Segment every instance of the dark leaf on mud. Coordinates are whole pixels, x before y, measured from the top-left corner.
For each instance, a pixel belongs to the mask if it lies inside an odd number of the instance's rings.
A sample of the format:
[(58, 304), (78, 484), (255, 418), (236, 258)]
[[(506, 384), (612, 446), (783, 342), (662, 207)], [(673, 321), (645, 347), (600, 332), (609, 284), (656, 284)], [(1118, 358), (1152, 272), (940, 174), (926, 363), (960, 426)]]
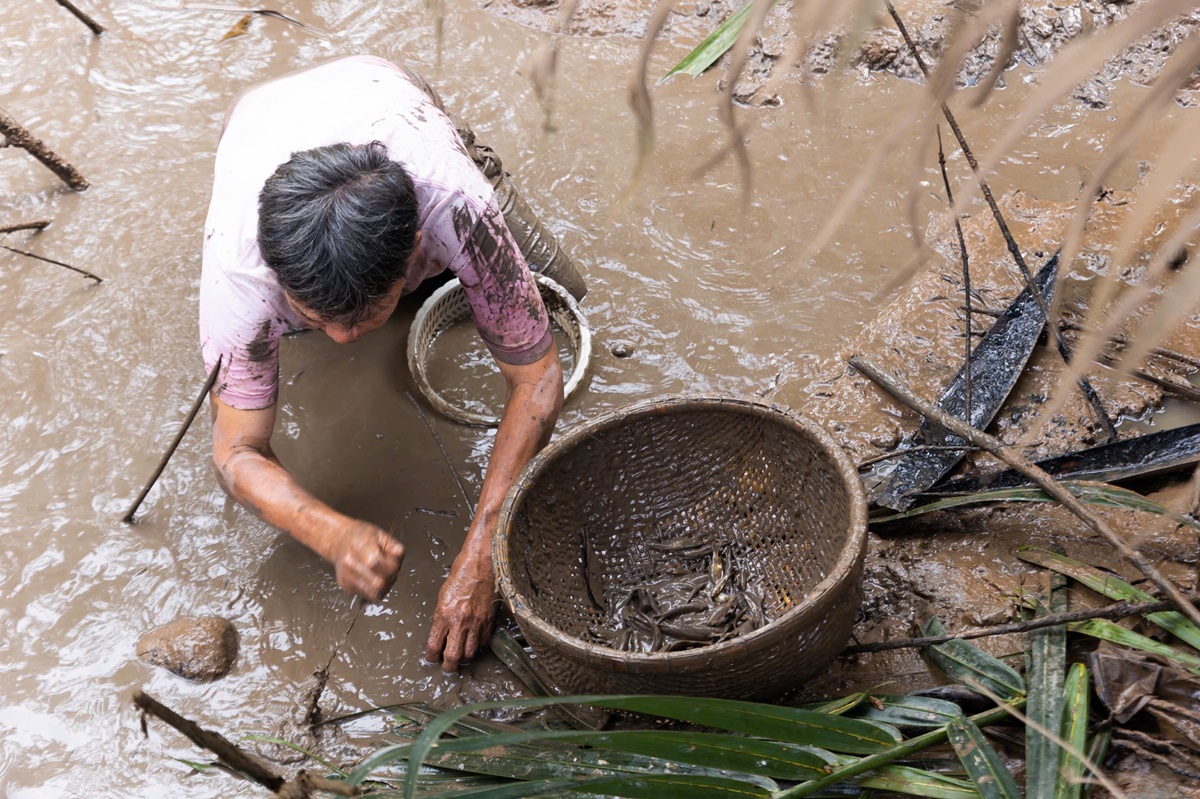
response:
[(1097, 694), (1119, 723), (1124, 724), (1140, 712), (1147, 711), (1156, 721), (1160, 736), (1164, 741), (1172, 741), (1194, 752), (1200, 752), (1200, 714), (1196, 707), (1196, 697), (1200, 695), (1200, 678), (1181, 669), (1150, 656), (1105, 642), (1090, 657)]
[[(1020, 675), (1001, 661), (963, 640), (953, 640), (925, 648), (940, 669), (953, 680), (969, 687), (1005, 700), (1026, 695), (1026, 686)], [(918, 625), (923, 636), (947, 635), (947, 631), (935, 616)]]
[(883, 722), (899, 727), (912, 727), (933, 728), (942, 727), (954, 719), (962, 716), (964, 712), (956, 705), (947, 701), (929, 697), (909, 696), (876, 695), (872, 698), (880, 700), (882, 708), (870, 703), (862, 704), (852, 712), (852, 716)]
[[(553, 696), (559, 693), (552, 688), (547, 679), (522, 646), (504, 628), (496, 628), (489, 642), (489, 647), (493, 652), (522, 682), (531, 692), (538, 696)], [(577, 729), (594, 730), (603, 728), (608, 720), (608, 714), (591, 707), (558, 705), (553, 708), (569, 724)]]
[(1021, 799), (1021, 793), (1003, 761), (975, 724), (964, 717), (951, 722), (947, 729), (949, 739), (967, 772), (973, 780), (980, 795), (986, 799)]
[[(971, 384), (970, 425), (981, 430), (986, 429), (1008, 396), (1024, 368), (1044, 326), (1045, 318), (1027, 286), (996, 321), (972, 352), (970, 363), (964, 366), (949, 383), (937, 403), (938, 408), (962, 420), (966, 415), (966, 391), (968, 370)], [(940, 479), (961, 460), (966, 451), (966, 441), (924, 420), (918, 443), (942, 447), (964, 446), (964, 450), (916, 450), (897, 459), (893, 465), (877, 467), (876, 474), (885, 475), (872, 492), (871, 502), (900, 511), (908, 509), (914, 503), (911, 494), (924, 491)], [(1047, 305), (1053, 306), (1058, 265), (1057, 253), (1038, 272), (1034, 280)]]
[[(1128, 440), (1099, 446), (1036, 462), (1037, 466), (1058, 479), (1111, 482), (1142, 476), (1164, 473), (1193, 465), (1200, 460), (1200, 423), (1175, 429), (1159, 431)], [(1033, 485), (1032, 480), (1022, 473), (1014, 470), (1006, 470), (979, 478), (961, 479), (940, 483), (923, 494), (931, 496), (942, 496), (977, 493), (984, 490), (1009, 488)]]

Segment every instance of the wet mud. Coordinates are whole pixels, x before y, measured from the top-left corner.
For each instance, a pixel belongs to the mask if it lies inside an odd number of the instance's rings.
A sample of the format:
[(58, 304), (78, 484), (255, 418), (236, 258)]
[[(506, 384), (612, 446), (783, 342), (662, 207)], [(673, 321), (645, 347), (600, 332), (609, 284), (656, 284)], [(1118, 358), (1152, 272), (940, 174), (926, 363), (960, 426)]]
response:
[[(424, 2), (327, 2), (289, 11), (327, 36), (256, 16), (245, 35), (221, 41), (237, 15), (97, 0), (88, 8), (109, 30), (98, 40), (54, 3), (7, 7), (0, 70), (5, 109), (84, 171), (93, 186), (79, 195), (21, 152), (0, 148), (0, 224), (52, 217), (45, 232), (10, 234), (5, 243), (79, 265), (105, 277), (103, 285), (5, 252), (0, 260), (0, 378), (6, 391), (0, 426), (0, 792), (15, 799), (50, 795), (259, 797), (259, 789), (219, 773), (195, 774), (174, 758), (205, 759), (179, 736), (154, 726), (144, 739), (128, 697), (139, 686), (200, 723), (229, 735), (284, 733), (346, 763), (374, 733), (366, 724), (308, 732), (313, 697), (323, 717), (411, 699), (444, 704), (512, 696), (522, 688), (488, 655), (453, 676), (420, 659), (437, 590), (464, 536), (493, 433), (451, 424), (423, 406), (405, 366), (407, 331), (419, 299), (407, 298), (391, 322), (356, 345), (338, 346), (315, 332), (283, 339), (280, 406), (273, 448), (306, 487), (339, 509), (394, 530), (409, 553), (388, 599), (359, 609), (340, 590), (325, 563), (227, 498), (212, 474), (209, 433), (201, 415), (131, 527), (117, 521), (168, 444), (203, 378), (196, 333), (200, 240), (220, 122), (230, 99), (247, 84), (331, 57), (366, 51), (414, 64), (492, 146), (589, 281), (585, 311), (596, 337), (590, 377), (560, 418), (559, 431), (605, 410), (668, 393), (720, 392), (765, 396), (803, 411), (835, 431), (858, 460), (896, 445), (916, 422), (843, 365), (847, 352), (872, 353), (926, 394), (957, 369), (961, 333), (954, 248), (933, 159), (904, 143), (888, 160), (829, 248), (812, 259), (804, 251), (867, 153), (920, 87), (857, 67), (826, 81), (837, 93), (807, 110), (781, 86), (781, 106), (751, 111), (753, 193), (745, 203), (740, 174), (729, 162), (695, 176), (725, 139), (715, 112), (720, 74), (671, 81), (656, 92), (659, 143), (642, 183), (631, 188), (636, 136), (626, 97), (647, 8), (616, 0), (562, 40), (552, 133), (528, 79), (546, 24), (508, 16), (507, 4), (449, 3), (441, 52)], [(1069, 515), (1041, 506), (942, 513), (872, 537), (856, 638), (864, 642), (908, 634), (917, 612), (932, 607), (951, 629), (1013, 618), (1016, 595), (1037, 573), (1010, 554), (1017, 545), (1059, 543), (1073, 556), (1135, 576)], [(1080, 183), (1141, 89), (1127, 80), (1115, 80), (1102, 113), (1076, 101), (1055, 109), (992, 179), (1026, 252), (1052, 252)], [(182, 616), (227, 617), (241, 633), (238, 660), (218, 682), (189, 683), (137, 659), (140, 633)], [(1071, 294), (1086, 303), (1088, 281), (1103, 268), (1141, 160), (1153, 160), (1173, 125), (1195, 121), (1177, 106), (1113, 177)], [(811, 698), (884, 683), (894, 692), (940, 680), (918, 655), (902, 651), (842, 658), (802, 689)], [(1171, 524), (1110, 510), (1107, 515), (1184, 586), (1195, 585), (1196, 540)], [(983, 306), (996, 311), (1019, 289), (981, 204), (965, 216)], [(652, 75), (669, 70), (733, 5), (683, 1), (652, 61)], [(961, 110), (967, 136), (989, 140), (1017, 114), (1035, 73), (1019, 64), (985, 108)], [(1003, 413), (999, 433), (1013, 442), (1030, 426), (1059, 366), (1042, 352)], [(1109, 409), (1154, 425), (1164, 392), (1156, 386), (1114, 380), (1099, 367), (1091, 373)], [(1094, 439), (1094, 426), (1082, 406), (1071, 405), (1031, 450), (1049, 455)], [(907, 199), (916, 194), (921, 232), (942, 258), (902, 288), (889, 287), (913, 250)], [(1178, 482), (1154, 496), (1181, 509), (1192, 495)], [(1169, 346), (1197, 353), (1193, 319)], [(1134, 759), (1117, 781), (1134, 786), (1138, 769), (1162, 769)], [(547, 20), (558, 7), (527, 3), (530, 20)], [(998, 638), (984, 646), (1008, 656), (1016, 642)], [(979, 457), (965, 471), (995, 468)]]

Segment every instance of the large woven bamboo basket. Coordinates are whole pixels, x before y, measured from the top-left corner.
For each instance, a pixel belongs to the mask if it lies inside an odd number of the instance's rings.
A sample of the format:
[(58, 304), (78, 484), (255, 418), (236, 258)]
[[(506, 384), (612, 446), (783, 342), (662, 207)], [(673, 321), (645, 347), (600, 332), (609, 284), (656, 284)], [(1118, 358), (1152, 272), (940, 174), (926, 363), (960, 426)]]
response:
[[(658, 400), (608, 413), (573, 429), (542, 451), (525, 469), (506, 498), (494, 540), (493, 556), (501, 592), (539, 661), (563, 691), (583, 693), (665, 693), (759, 699), (781, 696), (821, 669), (845, 644), (861, 601), (860, 580), (866, 542), (867, 503), (856, 469), (846, 454), (824, 429), (778, 406), (744, 398), (701, 396)], [(753, 632), (716, 644), (667, 653), (631, 653), (585, 640), (585, 630), (607, 618), (593, 600), (597, 568), (603, 585), (612, 585), (652, 554), (647, 544), (702, 530), (719, 530), (738, 560), (763, 589), (767, 623)], [(589, 558), (594, 586), (588, 587)]]

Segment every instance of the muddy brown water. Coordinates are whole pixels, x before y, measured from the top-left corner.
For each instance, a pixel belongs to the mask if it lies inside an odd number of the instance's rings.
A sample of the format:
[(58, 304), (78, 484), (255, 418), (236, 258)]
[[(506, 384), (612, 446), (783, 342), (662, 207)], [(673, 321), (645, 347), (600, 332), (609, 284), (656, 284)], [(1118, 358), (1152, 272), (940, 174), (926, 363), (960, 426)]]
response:
[[(221, 114), (240, 86), (324, 59), (362, 51), (407, 61), (428, 75), (447, 101), (500, 153), (528, 199), (574, 254), (592, 289), (583, 307), (596, 336), (590, 378), (560, 419), (560, 430), (597, 412), (659, 394), (687, 391), (755, 393), (806, 380), (875, 315), (882, 288), (909, 252), (905, 210), (913, 155), (897, 151), (834, 243), (811, 264), (799, 257), (877, 138), (917, 88), (889, 77), (830, 79), (816, 87), (821, 111), (809, 114), (794, 93), (781, 108), (748, 112), (755, 191), (745, 208), (739, 172), (727, 162), (699, 179), (694, 173), (724, 139), (715, 112), (717, 75), (675, 81), (657, 90), (658, 152), (644, 182), (621, 204), (633, 167), (634, 129), (625, 89), (640, 45), (634, 38), (564, 39), (550, 135), (526, 74), (542, 36), (464, 2), (450, 2), (440, 65), (425, 3), (329, 0), (282, 9), (331, 33), (326, 39), (270, 18), (255, 18), (247, 35), (219, 43), (238, 15), (97, 0), (87, 6), (110, 29), (99, 39), (53, 3), (5, 3), (0, 49), (0, 103), (86, 174), (93, 188), (75, 195), (20, 151), (0, 150), (0, 223), (48, 216), (55, 223), (41, 235), (13, 234), (4, 242), (81, 266), (105, 277), (103, 285), (12, 254), (0, 254), (0, 376), (5, 392), (0, 421), (0, 796), (261, 796), (259, 788), (220, 775), (196, 776), (173, 758), (208, 759), (159, 724), (143, 739), (128, 697), (138, 687), (228, 736), (269, 732), (295, 712), (306, 679), (337, 650), (322, 707), (329, 713), (412, 699), (494, 698), (515, 688), (486, 658), (453, 676), (420, 658), (437, 589), (461, 541), (470, 513), (456, 477), (475, 500), (492, 434), (435, 419), (432, 431), (416, 411), (404, 357), (411, 302), (380, 332), (347, 347), (310, 333), (284, 341), (276, 450), (306, 486), (334, 506), (394, 529), (409, 550), (396, 587), (383, 603), (367, 606), (343, 642), (354, 609), (323, 562), (225, 497), (211, 474), (206, 424), (196, 424), (131, 527), (117, 521), (174, 433), (202, 380), (196, 326), (200, 241)], [(1070, 198), (1135, 88), (1125, 87), (1107, 112), (1065, 106), (1038, 127), (993, 183), (1053, 198)], [(239, 629), (242, 650), (230, 676), (211, 684), (192, 685), (136, 659), (139, 633), (183, 615), (228, 616)], [(968, 134), (982, 144), (1019, 106), (1028, 77), (1011, 72), (1007, 86), (984, 111), (962, 115)], [(656, 50), (651, 73), (658, 76), (687, 51), (689, 42), (667, 39)], [(937, 173), (924, 169), (922, 215), (937, 203)], [(1129, 185), (1145, 152), (1137, 152), (1118, 180)]]

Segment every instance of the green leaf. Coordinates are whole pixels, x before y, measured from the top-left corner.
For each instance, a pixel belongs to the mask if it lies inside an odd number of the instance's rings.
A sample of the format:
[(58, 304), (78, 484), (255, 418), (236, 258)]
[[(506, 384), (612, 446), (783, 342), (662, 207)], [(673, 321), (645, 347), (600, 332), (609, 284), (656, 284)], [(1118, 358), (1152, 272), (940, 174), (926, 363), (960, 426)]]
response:
[(1085, 753), (1087, 749), (1087, 733), (1089, 706), (1089, 677), (1085, 665), (1077, 663), (1072, 666), (1065, 685), (1065, 708), (1061, 723), (1060, 735), (1065, 744), (1060, 753), (1058, 764), (1059, 778), (1053, 794), (1054, 799), (1080, 799), (1083, 786), (1084, 763), (1076, 753)]
[[(455, 790), (429, 795), (424, 795), (422, 799), (514, 799), (566, 792), (582, 792), (588, 795), (619, 796), (634, 799), (742, 799), (765, 799), (770, 795), (765, 791), (736, 781), (690, 775), (658, 775), (647, 774), (628, 777), (597, 777), (541, 781), (528, 781), (464, 791)], [(369, 794), (380, 799), (397, 799), (405, 794), (400, 791), (382, 791)]]
[(347, 773), (312, 752), (300, 746), (281, 738), (267, 736), (247, 734), (240, 738), (244, 741), (251, 741), (269, 743), (289, 748), (304, 755), (309, 758), (341, 776), (345, 777)]
[(802, 709), (810, 710), (814, 712), (836, 715), (843, 715), (857, 706), (865, 700), (868, 695), (864, 690), (844, 697), (825, 702), (807, 704), (798, 706)]
[(954, 703), (930, 697), (878, 695), (872, 698), (882, 703), (882, 708), (871, 702), (862, 703), (853, 713), (854, 717), (886, 723), (899, 727), (913, 727), (932, 728), (944, 726), (954, 719), (963, 716), (961, 708)]
[(656, 85), (660, 85), (676, 74), (686, 74), (696, 77), (704, 72), (733, 46), (746, 23), (754, 4), (752, 0), (735, 12), (658, 81)]
[(1109, 621), (1100, 618), (1068, 624), (1068, 630), (1081, 633), (1160, 656), (1176, 663), (1189, 672), (1200, 676), (1200, 657), (1190, 652), (1161, 643)]
[[(1021, 547), (1016, 553), (1018, 558), (1053, 570), (1071, 577), (1091, 589), (1112, 599), (1123, 601), (1154, 602), (1156, 598), (1120, 579), (1094, 567), (1053, 552), (1032, 547)], [(1147, 620), (1166, 630), (1200, 651), (1200, 628), (1177, 611), (1164, 611), (1145, 615)]]
[[(792, 708), (728, 700), (664, 696), (621, 696), (587, 695), (510, 700), (467, 705), (450, 710), (430, 722), (407, 751), (409, 766), (405, 783), (405, 798), (411, 799), (415, 788), (417, 769), (443, 733), (465, 716), (479, 710), (521, 707), (526, 709), (559, 704), (586, 704), (658, 716), (791, 743), (805, 744), (840, 752), (863, 754), (881, 751), (901, 740), (899, 732), (888, 725)], [(358, 785), (370, 772), (363, 763), (350, 774), (349, 783)], [(403, 757), (405, 752), (392, 752), (392, 760), (376, 760), (376, 767)]]
[[(1031, 631), (1028, 638), (1028, 691), (1026, 735), (1026, 794), (1031, 797), (1049, 797), (1058, 781), (1060, 748), (1056, 742), (1042, 731), (1057, 731), (1063, 715), (1063, 689), (1066, 672), (1066, 626), (1057, 626)], [(1051, 612), (1066, 611), (1065, 578), (1054, 573), (1051, 583)], [(1046, 614), (1047, 608), (1039, 603), (1039, 616)]]
[[(1088, 758), (1092, 764), (1100, 764), (1104, 762), (1112, 737), (1112, 729), (1109, 725), (1096, 732), (1089, 741)], [(1091, 780), (1084, 786), (1083, 793), (1085, 798), (1090, 796), (1097, 780)]]
[(1005, 766), (1003, 761), (984, 737), (980, 729), (966, 717), (952, 721), (948, 726), (948, 737), (955, 751), (967, 772), (973, 780), (980, 795), (986, 799), (1021, 799), (1021, 795), (1013, 778)]
[[(951, 679), (970, 688), (982, 690), (1006, 700), (1026, 696), (1025, 682), (1017, 672), (999, 660), (963, 640), (953, 640), (926, 647), (932, 659)], [(924, 636), (946, 635), (947, 631), (934, 615), (918, 626)]]
[(858, 786), (896, 793), (901, 793), (933, 799), (979, 799), (980, 794), (973, 783), (960, 779), (906, 766), (890, 766), (876, 770), (866, 777), (855, 781)]
[[(1179, 523), (1200, 531), (1200, 521), (1162, 506), (1135, 492), (1102, 483), (1083, 481), (1062, 481), (1062, 485), (1084, 503), (1127, 510), (1136, 510), (1169, 517)], [(1058, 502), (1036, 486), (1019, 488), (997, 489), (959, 496), (953, 496), (911, 509), (905, 512), (870, 519), (871, 523), (883, 523), (908, 518), (930, 512), (968, 505), (995, 502)]]

